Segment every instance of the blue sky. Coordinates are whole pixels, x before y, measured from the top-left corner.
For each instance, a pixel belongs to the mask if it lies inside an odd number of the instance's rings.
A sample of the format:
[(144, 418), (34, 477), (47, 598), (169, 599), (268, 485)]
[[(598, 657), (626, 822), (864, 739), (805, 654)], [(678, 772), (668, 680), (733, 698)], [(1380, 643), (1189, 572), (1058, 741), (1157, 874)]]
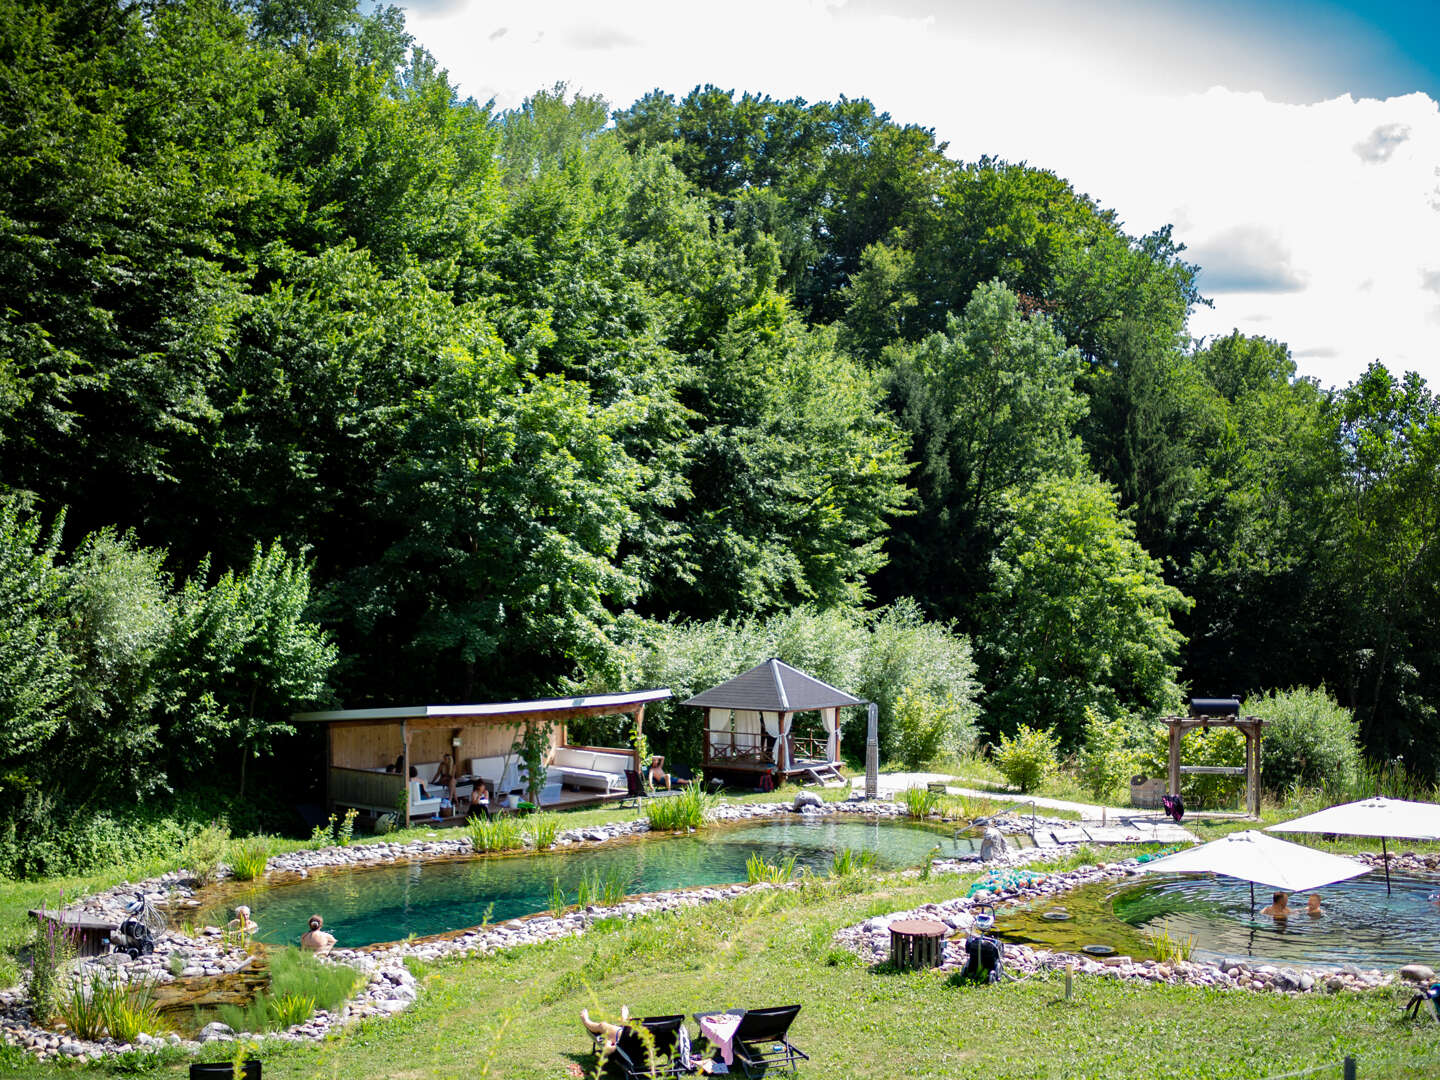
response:
[(1096, 0), (731, 0), (722, 7), (661, 0), (529, 0), (524, 6), (487, 0), (423, 0), (409, 6), (409, 27), (467, 93), (506, 108), (559, 81), (623, 107), (654, 87), (680, 95), (703, 83), (811, 100), (866, 96), (898, 120), (932, 126), (960, 160), (987, 154), (1052, 169), (1117, 213), (1133, 234), (1170, 224), (1202, 268), (1201, 289), (1214, 306), (1197, 309), (1190, 328), (1199, 337), (1241, 329), (1289, 343), (1301, 372), (1328, 386), (1349, 383), (1372, 359), (1440, 381), (1440, 3), (1379, 3)]

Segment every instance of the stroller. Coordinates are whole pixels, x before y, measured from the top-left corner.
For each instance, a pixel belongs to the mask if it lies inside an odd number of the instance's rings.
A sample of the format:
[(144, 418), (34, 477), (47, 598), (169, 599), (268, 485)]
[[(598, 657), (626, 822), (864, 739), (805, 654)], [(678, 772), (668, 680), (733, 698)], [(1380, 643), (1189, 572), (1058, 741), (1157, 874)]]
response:
[(968, 937), (964, 943), (967, 959), (959, 974), (963, 980), (990, 984), (998, 983), (1004, 979), (1002, 946), (998, 939), (984, 933), (994, 925), (995, 918), (993, 907), (989, 905), (981, 905), (975, 919), (975, 927), (978, 933)]

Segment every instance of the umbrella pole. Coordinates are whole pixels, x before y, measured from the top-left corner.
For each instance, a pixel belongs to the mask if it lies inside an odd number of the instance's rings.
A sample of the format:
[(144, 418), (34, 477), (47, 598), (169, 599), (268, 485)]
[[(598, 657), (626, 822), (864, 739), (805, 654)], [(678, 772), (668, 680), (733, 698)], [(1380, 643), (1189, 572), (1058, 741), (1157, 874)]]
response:
[(1254, 881), (1249, 882), (1250, 888), (1250, 912), (1253, 917), (1255, 910)]
[(1391, 895), (1391, 885), (1388, 862), (1388, 853), (1386, 847), (1386, 838), (1382, 835), (1382, 856), (1384, 863), (1387, 888), (1387, 895)]

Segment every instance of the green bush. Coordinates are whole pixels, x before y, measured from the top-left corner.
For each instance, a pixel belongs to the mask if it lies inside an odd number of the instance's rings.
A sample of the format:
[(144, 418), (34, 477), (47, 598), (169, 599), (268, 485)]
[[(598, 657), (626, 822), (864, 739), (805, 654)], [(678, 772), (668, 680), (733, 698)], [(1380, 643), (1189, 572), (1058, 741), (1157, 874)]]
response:
[(1133, 774), (1138, 760), (1138, 754), (1128, 746), (1124, 722), (1108, 720), (1092, 707), (1087, 705), (1084, 732), (1085, 743), (1076, 760), (1077, 777), (1086, 791), (1099, 801), (1114, 800)]
[(1009, 784), (1024, 792), (1035, 791), (1058, 767), (1058, 736), (1051, 730), (1038, 730), (1021, 724), (1014, 737), (1002, 736), (1000, 746), (995, 753), (995, 764)]
[(944, 753), (953, 749), (950, 745), (949, 710), (943, 707), (933, 694), (922, 688), (905, 687), (895, 699), (892, 735), (893, 754), (908, 769), (920, 769), (930, 764)]
[(1282, 691), (1273, 691), (1245, 700), (1245, 713), (1262, 718), (1264, 724), (1261, 746), (1263, 782), (1268, 789), (1283, 792), (1297, 786), (1322, 785), (1350, 789), (1362, 773), (1362, 757), (1359, 742), (1359, 726), (1351, 711), (1343, 707), (1324, 689), (1295, 688)]
[(196, 882), (202, 885), (215, 881), (229, 852), (231, 840), (229, 826), (222, 821), (208, 824), (186, 842), (180, 854), (180, 867), (189, 870)]

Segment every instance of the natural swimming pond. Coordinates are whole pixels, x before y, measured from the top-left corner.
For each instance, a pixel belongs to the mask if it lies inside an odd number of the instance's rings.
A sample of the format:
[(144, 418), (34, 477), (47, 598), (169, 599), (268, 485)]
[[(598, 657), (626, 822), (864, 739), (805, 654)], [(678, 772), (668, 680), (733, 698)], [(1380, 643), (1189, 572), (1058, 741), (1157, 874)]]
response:
[[(1062, 895), (999, 912), (996, 929), (1008, 940), (1076, 952), (1085, 944), (1110, 945), (1123, 954), (1141, 957), (1153, 956), (1146, 935), (1163, 931), (1175, 940), (1195, 939), (1194, 959), (1213, 960), (1228, 956), (1302, 967), (1395, 966), (1415, 961), (1440, 967), (1440, 904), (1429, 899), (1440, 887), (1436, 881), (1392, 875), (1392, 893), (1387, 897), (1384, 876), (1374, 874), (1321, 889), (1323, 915), (1314, 919), (1304, 913), (1305, 894), (1296, 894), (1290, 901), (1297, 914), (1278, 922), (1258, 910), (1270, 902), (1270, 891), (1256, 887), (1256, 912), (1251, 914), (1249, 885), (1229, 878), (1155, 876), (1119, 885), (1113, 882), (1085, 886)], [(1069, 919), (1050, 921), (1043, 914), (1061, 908)]]
[(548, 910), (557, 886), (573, 904), (583, 877), (621, 878), (627, 895), (746, 881), (746, 860), (755, 852), (772, 863), (794, 854), (797, 871), (805, 866), (820, 874), (828, 873), (835, 853), (843, 849), (875, 852), (876, 866), (891, 868), (919, 865), (931, 857), (976, 851), (978, 838), (954, 835), (956, 829), (890, 820), (859, 820), (827, 816), (718, 826), (683, 836), (652, 836), (575, 851), (522, 856), (491, 856), (396, 864), (371, 869), (325, 871), (293, 884), (257, 885), (228, 892), (223, 905), (200, 912), (201, 921), (222, 925), (235, 905), (248, 903), (259, 926), (258, 941), (274, 944), (295, 943), (306, 930), (308, 917), (318, 912), (341, 946), (352, 947), (442, 933)]

